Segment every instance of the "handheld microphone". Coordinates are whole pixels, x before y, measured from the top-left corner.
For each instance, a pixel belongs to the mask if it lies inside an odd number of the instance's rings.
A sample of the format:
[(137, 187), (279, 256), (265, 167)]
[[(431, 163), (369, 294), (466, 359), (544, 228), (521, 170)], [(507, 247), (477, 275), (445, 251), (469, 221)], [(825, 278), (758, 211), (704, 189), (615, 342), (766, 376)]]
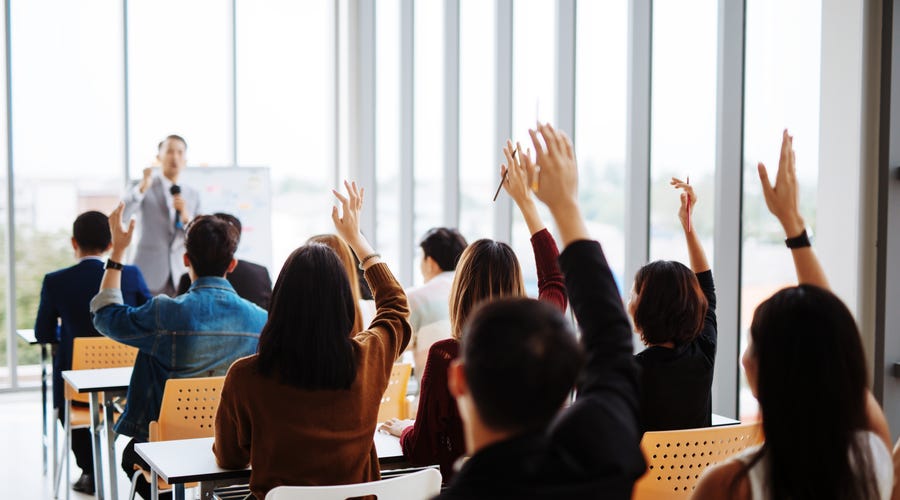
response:
[[(175, 217), (175, 229), (181, 229), (183, 226), (181, 219), (181, 211), (176, 208)], [(173, 196), (178, 195), (182, 192), (180, 186), (173, 184), (170, 188), (170, 192)]]

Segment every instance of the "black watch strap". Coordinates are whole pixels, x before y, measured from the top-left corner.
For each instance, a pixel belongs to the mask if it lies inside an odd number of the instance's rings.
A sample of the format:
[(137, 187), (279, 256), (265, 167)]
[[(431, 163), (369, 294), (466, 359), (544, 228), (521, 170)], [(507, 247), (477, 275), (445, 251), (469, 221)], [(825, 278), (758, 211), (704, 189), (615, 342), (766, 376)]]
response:
[(791, 249), (796, 249), (801, 248), (810, 247), (811, 245), (808, 235), (805, 229), (800, 235), (791, 238), (787, 238), (785, 241), (786, 246)]
[(105, 264), (105, 269), (121, 270), (125, 267), (124, 266), (123, 264), (112, 260), (113, 259), (107, 259), (106, 266)]

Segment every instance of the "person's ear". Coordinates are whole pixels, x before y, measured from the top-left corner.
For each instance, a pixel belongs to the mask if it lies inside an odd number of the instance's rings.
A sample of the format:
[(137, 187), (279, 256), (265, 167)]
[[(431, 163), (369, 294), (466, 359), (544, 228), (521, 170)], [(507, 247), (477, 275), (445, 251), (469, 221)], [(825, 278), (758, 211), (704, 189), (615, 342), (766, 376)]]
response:
[(79, 250), (79, 246), (74, 236), (72, 237), (71, 238), (71, 243), (73, 250), (77, 252)]
[(226, 274), (232, 273), (238, 263), (238, 259), (233, 258), (231, 262), (226, 270)]
[(458, 360), (453, 360), (448, 368), (448, 387), (449, 391), (454, 398), (457, 398), (466, 395), (469, 391), (464, 369), (464, 364)]
[(191, 264), (187, 253), (183, 254), (183, 262), (186, 267), (190, 268), (191, 266)]

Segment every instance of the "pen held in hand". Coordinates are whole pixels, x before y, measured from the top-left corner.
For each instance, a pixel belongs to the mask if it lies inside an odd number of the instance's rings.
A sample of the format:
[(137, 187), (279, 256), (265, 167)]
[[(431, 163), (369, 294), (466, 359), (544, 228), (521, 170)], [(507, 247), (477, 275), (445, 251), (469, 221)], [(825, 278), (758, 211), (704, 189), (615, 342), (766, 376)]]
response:
[[(501, 189), (508, 176), (509, 167), (503, 175), (495, 193), (492, 200), (494, 203), (496, 200), (499, 195)], [(511, 157), (514, 158), (519, 148), (513, 150)]]
[[(688, 227), (687, 230), (689, 233), (692, 232), (692, 225), (691, 221), (692, 217), (691, 210), (691, 197), (688, 193), (687, 206), (687, 223)], [(690, 186), (690, 179), (688, 175), (686, 179), (686, 184)]]

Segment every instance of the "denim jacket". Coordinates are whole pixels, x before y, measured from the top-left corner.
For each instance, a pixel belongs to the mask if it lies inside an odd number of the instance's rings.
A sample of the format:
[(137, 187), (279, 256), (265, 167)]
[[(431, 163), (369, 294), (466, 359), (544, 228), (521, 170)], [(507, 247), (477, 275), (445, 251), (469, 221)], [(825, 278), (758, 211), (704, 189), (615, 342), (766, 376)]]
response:
[(161, 294), (140, 307), (125, 306), (119, 289), (102, 289), (90, 303), (95, 328), (109, 338), (139, 349), (127, 395), (127, 407), (114, 428), (120, 434), (148, 439), (148, 424), (158, 418), (165, 384), (169, 378), (180, 378), (222, 376), (236, 359), (253, 354), (257, 351), (259, 334), (267, 320), (267, 312), (254, 304), (239, 297), (226, 279), (215, 277), (201, 277), (194, 282), (187, 293), (173, 298)]

